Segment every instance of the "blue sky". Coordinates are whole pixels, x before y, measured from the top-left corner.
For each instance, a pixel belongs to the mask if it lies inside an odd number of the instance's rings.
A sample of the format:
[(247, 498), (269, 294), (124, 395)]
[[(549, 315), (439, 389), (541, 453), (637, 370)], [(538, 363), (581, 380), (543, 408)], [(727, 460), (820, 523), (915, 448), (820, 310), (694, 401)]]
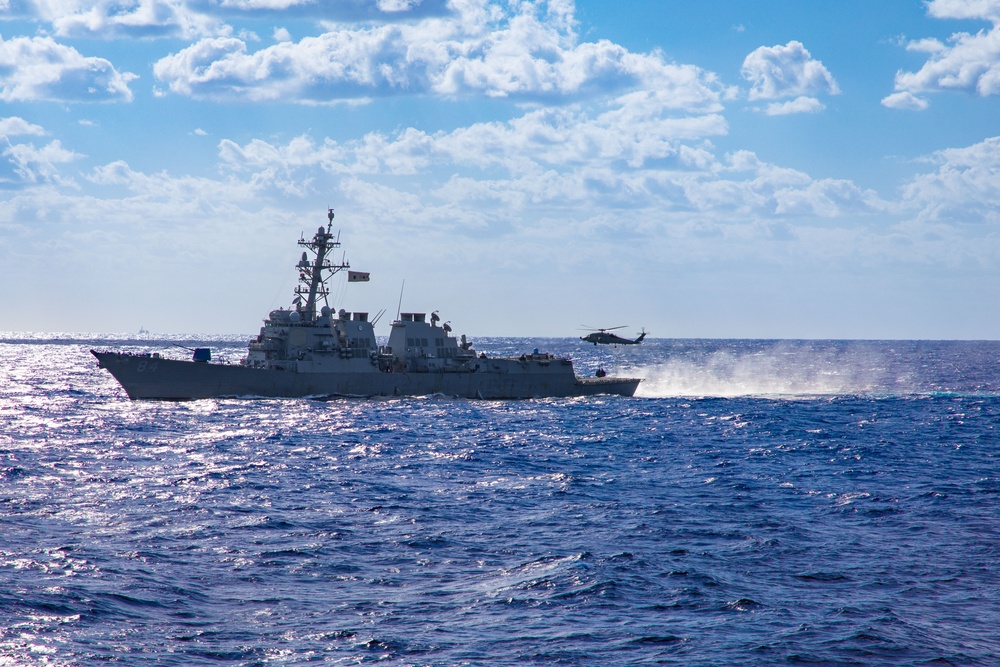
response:
[(336, 308), (395, 313), (403, 283), (403, 310), (438, 311), (457, 331), (477, 335), (573, 336), (580, 325), (645, 327), (654, 337), (997, 338), (1000, 323), (1000, 0), (660, 1), (306, 0), (154, 0), (107, 2), (0, 0), (0, 331), (252, 333), (270, 309), (291, 304), (299, 235), (315, 229), (333, 206), (349, 263), (373, 276), (369, 284), (335, 285)]

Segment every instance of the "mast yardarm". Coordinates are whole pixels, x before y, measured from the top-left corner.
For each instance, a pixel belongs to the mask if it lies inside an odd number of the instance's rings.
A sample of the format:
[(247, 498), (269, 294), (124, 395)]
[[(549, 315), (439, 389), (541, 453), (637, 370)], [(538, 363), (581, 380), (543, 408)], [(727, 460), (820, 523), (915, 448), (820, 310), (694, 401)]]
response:
[[(316, 321), (317, 299), (321, 296), (324, 300), (330, 294), (325, 282), (328, 278), (338, 272), (349, 268), (349, 263), (345, 260), (336, 265), (327, 259), (327, 253), (340, 247), (339, 235), (335, 238), (331, 231), (334, 214), (333, 209), (328, 209), (328, 224), (326, 229), (320, 226), (311, 241), (300, 238), (298, 245), (314, 253), (314, 259), (310, 262), (307, 251), (303, 251), (302, 256), (297, 266), (299, 270), (299, 284), (295, 289), (295, 297), (293, 301), (304, 322), (312, 322)], [(329, 271), (329, 276), (323, 273)]]

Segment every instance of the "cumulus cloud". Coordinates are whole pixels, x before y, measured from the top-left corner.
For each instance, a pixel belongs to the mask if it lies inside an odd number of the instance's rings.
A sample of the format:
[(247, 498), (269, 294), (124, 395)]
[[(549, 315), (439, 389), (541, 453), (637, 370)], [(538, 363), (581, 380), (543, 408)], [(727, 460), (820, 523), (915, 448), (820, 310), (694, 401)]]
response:
[(1000, 137), (992, 137), (968, 147), (942, 150), (929, 157), (929, 161), (938, 165), (936, 171), (918, 176), (903, 189), (903, 201), (919, 210), (921, 219), (957, 223), (1000, 222)]
[(124, 3), (114, 0), (34, 0), (25, 4), (33, 18), (50, 24), (55, 35), (62, 37), (139, 38), (192, 37), (214, 33), (226, 29), (223, 23), (209, 14), (191, 8), (199, 3), (191, 3), (184, 0), (136, 0)]
[(749, 93), (750, 101), (794, 98), (789, 102), (768, 105), (766, 112), (773, 115), (819, 111), (824, 108), (817, 95), (835, 95), (840, 92), (839, 87), (832, 75), (820, 61), (814, 59), (802, 43), (793, 40), (784, 45), (758, 48), (745, 57), (741, 71), (743, 78), (752, 83)]
[(827, 107), (817, 99), (812, 97), (802, 96), (789, 101), (771, 103), (766, 107), (765, 112), (769, 115), (785, 115), (799, 113), (815, 113), (823, 110)]
[(46, 134), (45, 130), (40, 126), (30, 123), (19, 117), (9, 117), (5, 118), (0, 118), (0, 137), (8, 138), (16, 136), (33, 135), (40, 136)]
[(283, 42), (254, 53), (248, 53), (246, 43), (234, 37), (205, 39), (177, 53), (161, 59), (154, 65), (154, 75), (160, 81), (166, 83), (170, 92), (199, 98), (218, 99), (242, 99), (254, 101), (291, 101), (318, 102), (356, 98), (393, 91), (405, 92), (410, 85), (424, 91), (426, 85), (419, 81), (420, 71), (407, 63), (398, 35), (399, 27), (385, 26), (356, 33), (327, 33), (319, 37), (309, 37), (297, 43)]
[(932, 39), (913, 40), (906, 45), (907, 50), (929, 54), (928, 61), (916, 72), (897, 72), (895, 79), (895, 92), (882, 100), (882, 104), (890, 108), (920, 110), (928, 106), (926, 99), (920, 96), (929, 93), (948, 91), (960, 91), (986, 96), (1000, 94), (1000, 0), (934, 0), (928, 4), (928, 15), (944, 19), (977, 19), (993, 22), (992, 28), (975, 33), (954, 33), (946, 43)]
[(31, 143), (8, 143), (0, 155), (3, 160), (0, 164), (0, 185), (6, 186), (51, 183), (71, 184), (59, 174), (61, 165), (75, 160), (83, 156), (70, 150), (65, 149), (57, 139), (40, 148)]
[(695, 143), (728, 132), (725, 121), (720, 114), (673, 115), (669, 92), (627, 94), (603, 105), (575, 105), (534, 110), (505, 122), (482, 122), (448, 132), (427, 133), (410, 127), (391, 136), (371, 132), (358, 141), (341, 144), (327, 140), (320, 144), (305, 135), (279, 147), (257, 139), (243, 146), (227, 140), (220, 143), (220, 155), (230, 168), (238, 171), (268, 169), (273, 173), (287, 173), (290, 169), (315, 166), (332, 173), (377, 174), (418, 174), (435, 164), (450, 174), (456, 166), (481, 173), (494, 168), (513, 173), (568, 171), (587, 166), (638, 169), (648, 165), (691, 158), (684, 151), (689, 142)]
[(889, 108), (905, 110), (914, 110), (918, 111), (926, 109), (928, 105), (927, 101), (918, 97), (907, 91), (892, 94), (884, 98), (881, 103), (885, 106)]
[(714, 76), (691, 66), (680, 66), (667, 62), (661, 53), (636, 54), (606, 40), (581, 44), (573, 30), (572, 4), (558, 1), (513, 4), (509, 14), (485, 0), (458, 2), (456, 15), (407, 23), (354, 27), (330, 26), (327, 32), (295, 42), (287, 41), (251, 52), (244, 41), (230, 36), (206, 38), (177, 53), (162, 58), (154, 65), (154, 75), (171, 93), (209, 99), (279, 100), (318, 103), (358, 100), (389, 94), (483, 95), (528, 100), (568, 100), (638, 88), (673, 90), (680, 106), (717, 107), (727, 92)]
[(141, 0), (122, 2), (116, 0), (28, 0), (17, 4), (19, 15), (48, 23), (57, 37), (136, 38), (179, 38), (190, 39), (231, 34), (233, 28), (225, 20), (235, 17), (267, 16), (279, 11), (291, 18), (298, 17), (317, 20), (358, 21), (398, 21), (446, 15), (449, 11), (448, 0), (341, 0), (337, 2), (318, 2), (311, 0)]
[(280, 11), (288, 15), (342, 22), (409, 20), (445, 15), (451, 12), (449, 0), (339, 0), (335, 2), (316, 2), (316, 0), (223, 0), (207, 1), (203, 0), (198, 6), (207, 13), (230, 14), (235, 10), (247, 14)]
[(982, 19), (1000, 23), (1000, 1), (996, 0), (930, 0), (927, 4), (928, 15), (938, 18), (965, 19)]
[(47, 37), (21, 37), (5, 40), (0, 36), (0, 99), (8, 102), (41, 100), (70, 102), (93, 101), (132, 101), (132, 94), (128, 84), (137, 77), (130, 73), (117, 71), (109, 61), (101, 58), (83, 56), (74, 48), (62, 45)]
[[(241, 182), (232, 179), (222, 180), (185, 175), (175, 176), (166, 172), (150, 173), (135, 170), (125, 161), (119, 160), (108, 164), (96, 167), (85, 177), (88, 182), (102, 186), (121, 186), (135, 197), (141, 198), (143, 202), (157, 201), (176, 206), (178, 210), (188, 211), (185, 215), (192, 216), (193, 220), (198, 218), (198, 208), (215, 199), (220, 202), (249, 201), (261, 196), (262, 188), (252, 180)], [(135, 201), (127, 204), (134, 205)]]
[[(318, 141), (305, 135), (281, 145), (258, 139), (242, 145), (226, 139), (220, 142), (220, 158), (229, 172), (245, 174), (280, 191), (347, 177), (370, 183), (415, 176), (420, 188), (413, 191), (434, 205), (462, 209), (477, 201), (479, 209), (514, 212), (516, 217), (535, 218), (526, 211), (551, 207), (589, 212), (637, 210), (698, 213), (740, 225), (749, 219), (786, 218), (803, 219), (873, 214), (891, 208), (874, 193), (842, 180), (814, 180), (806, 174), (764, 163), (748, 150), (718, 157), (708, 140), (727, 132), (726, 122), (719, 114), (679, 117), (664, 114), (664, 106), (630, 93), (601, 108), (579, 105), (563, 108), (533, 110), (506, 122), (478, 123), (448, 132), (427, 133), (411, 128), (393, 134), (371, 133), (353, 142)], [(496, 216), (480, 211), (488, 220)]]

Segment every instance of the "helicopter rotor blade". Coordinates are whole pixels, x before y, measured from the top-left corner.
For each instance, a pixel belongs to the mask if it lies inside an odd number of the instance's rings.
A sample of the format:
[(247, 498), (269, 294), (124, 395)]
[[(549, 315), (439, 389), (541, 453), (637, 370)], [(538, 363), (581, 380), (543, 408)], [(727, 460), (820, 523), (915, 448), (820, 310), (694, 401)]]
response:
[(581, 325), (581, 330), (589, 331), (594, 332), (599, 332), (603, 333), (620, 329), (625, 328), (629, 325), (624, 325), (607, 328), (593, 327), (585, 325)]

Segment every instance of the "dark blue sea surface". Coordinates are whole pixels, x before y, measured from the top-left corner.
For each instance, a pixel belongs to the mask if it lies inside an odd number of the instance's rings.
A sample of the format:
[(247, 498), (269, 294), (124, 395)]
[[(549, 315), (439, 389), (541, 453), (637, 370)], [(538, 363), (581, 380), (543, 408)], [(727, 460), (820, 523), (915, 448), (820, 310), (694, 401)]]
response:
[(235, 339), (5, 334), (0, 343), (0, 666), (385, 664), (390, 665), (999, 665), (1000, 641), (1000, 342), (650, 340), (632, 348), (596, 348), (572, 339), (477, 339), (477, 348), (493, 353), (541, 350), (573, 356), (581, 374), (603, 367), (644, 377), (638, 396), (489, 402), (445, 398), (132, 402), (87, 351), (94, 346), (187, 355), (170, 344), (210, 346), (218, 359), (237, 360), (244, 346)]

